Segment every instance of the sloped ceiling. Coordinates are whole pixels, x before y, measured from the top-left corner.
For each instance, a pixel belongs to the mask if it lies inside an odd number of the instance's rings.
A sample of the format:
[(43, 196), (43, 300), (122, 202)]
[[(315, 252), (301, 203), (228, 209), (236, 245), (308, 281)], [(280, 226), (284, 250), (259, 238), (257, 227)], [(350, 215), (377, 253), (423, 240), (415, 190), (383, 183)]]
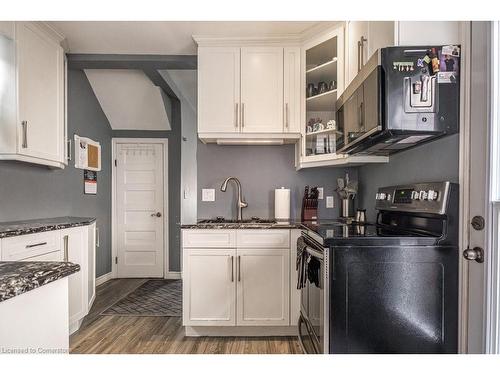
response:
[(166, 112), (161, 91), (158, 87), (157, 88), (141, 70), (122, 70), (90, 69), (85, 71), (94, 92), (113, 130), (170, 130), (171, 126)]
[(175, 85), (194, 111), (196, 111), (197, 105), (197, 70), (169, 70), (165, 71), (161, 70), (159, 71), (162, 75), (166, 72), (170, 77)]

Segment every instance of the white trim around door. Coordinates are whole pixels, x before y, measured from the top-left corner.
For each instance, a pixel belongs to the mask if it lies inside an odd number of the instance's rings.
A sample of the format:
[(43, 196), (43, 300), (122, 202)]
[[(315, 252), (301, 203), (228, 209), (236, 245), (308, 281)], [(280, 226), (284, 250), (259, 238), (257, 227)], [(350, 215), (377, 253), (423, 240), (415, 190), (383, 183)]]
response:
[(175, 272), (169, 272), (169, 233), (168, 229), (169, 217), (168, 194), (168, 138), (112, 138), (112, 189), (112, 264), (112, 278), (117, 278), (117, 266), (116, 259), (118, 252), (117, 243), (117, 196), (116, 192), (117, 186), (116, 179), (117, 177), (115, 160), (117, 160), (117, 145), (123, 143), (146, 144), (159, 144), (163, 146), (163, 202), (164, 200), (163, 209), (164, 215), (163, 226), (163, 247), (164, 251), (163, 255), (163, 278), (178, 278)]

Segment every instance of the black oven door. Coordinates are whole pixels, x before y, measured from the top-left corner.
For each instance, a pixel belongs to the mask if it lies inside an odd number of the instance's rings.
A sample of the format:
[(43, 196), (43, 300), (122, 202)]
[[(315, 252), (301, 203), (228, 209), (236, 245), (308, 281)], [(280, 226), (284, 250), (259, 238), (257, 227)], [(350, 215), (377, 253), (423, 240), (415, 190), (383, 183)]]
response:
[(306, 286), (301, 292), (301, 317), (299, 321), (299, 336), (303, 349), (307, 353), (324, 353), (326, 347), (325, 342), (326, 339), (325, 334), (325, 288), (327, 284), (325, 266), (324, 253), (309, 246), (306, 250), (319, 267), (318, 278), (317, 282), (311, 282), (308, 278)]

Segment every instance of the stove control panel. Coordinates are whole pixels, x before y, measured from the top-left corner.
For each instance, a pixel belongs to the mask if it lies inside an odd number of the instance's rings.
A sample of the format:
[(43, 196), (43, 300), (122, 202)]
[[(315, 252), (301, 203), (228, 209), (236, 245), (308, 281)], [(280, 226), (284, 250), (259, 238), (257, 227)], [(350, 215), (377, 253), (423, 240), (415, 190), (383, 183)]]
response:
[(379, 188), (376, 194), (376, 209), (381, 210), (406, 211), (409, 212), (426, 212), (438, 214), (445, 214), (451, 182), (437, 182), (435, 183), (420, 183), (409, 185), (394, 186)]

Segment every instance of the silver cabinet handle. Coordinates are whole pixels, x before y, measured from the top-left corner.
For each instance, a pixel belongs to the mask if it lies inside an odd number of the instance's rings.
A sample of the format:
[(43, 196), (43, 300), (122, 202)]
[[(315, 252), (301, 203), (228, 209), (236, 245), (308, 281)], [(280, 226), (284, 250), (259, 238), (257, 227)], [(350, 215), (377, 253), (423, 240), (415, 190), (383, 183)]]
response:
[(97, 226), (95, 229), (95, 236), (96, 234), (95, 243), (96, 247), (100, 247), (100, 238), (99, 229)]
[(238, 282), (242, 281), (241, 280), (241, 256), (238, 256), (237, 273), (238, 271)]
[(67, 160), (70, 161), (72, 160), (72, 144), (71, 139), (68, 139), (67, 142), (67, 152), (68, 152), (67, 156)]
[(23, 135), (22, 140), (22, 148), (27, 148), (28, 146), (27, 134), (27, 130), (28, 122), (27, 121), (23, 121), (21, 122)]
[(241, 103), (241, 126), (243, 129), (244, 125), (245, 115), (244, 108), (245, 110), (244, 104), (245, 103)]
[(364, 44), (367, 40), (368, 39), (363, 36), (362, 35), (359, 42), (358, 40), (358, 72), (360, 71), (363, 66), (364, 54), (363, 48)]
[(47, 245), (47, 242), (39, 242), (41, 243), (29, 244), (31, 245), (26, 245), (26, 248), (31, 248), (40, 246)]
[(234, 282), (234, 256), (230, 256), (231, 264), (231, 282)]
[(238, 128), (238, 103), (235, 103), (235, 119), (234, 117), (235, 128)]
[(289, 107), (288, 103), (285, 103), (285, 126), (288, 130), (289, 126)]
[(68, 262), (69, 256), (69, 248), (68, 250), (69, 244), (69, 236), (67, 235), (66, 234), (63, 238), (63, 242), (64, 258), (64, 262)]

